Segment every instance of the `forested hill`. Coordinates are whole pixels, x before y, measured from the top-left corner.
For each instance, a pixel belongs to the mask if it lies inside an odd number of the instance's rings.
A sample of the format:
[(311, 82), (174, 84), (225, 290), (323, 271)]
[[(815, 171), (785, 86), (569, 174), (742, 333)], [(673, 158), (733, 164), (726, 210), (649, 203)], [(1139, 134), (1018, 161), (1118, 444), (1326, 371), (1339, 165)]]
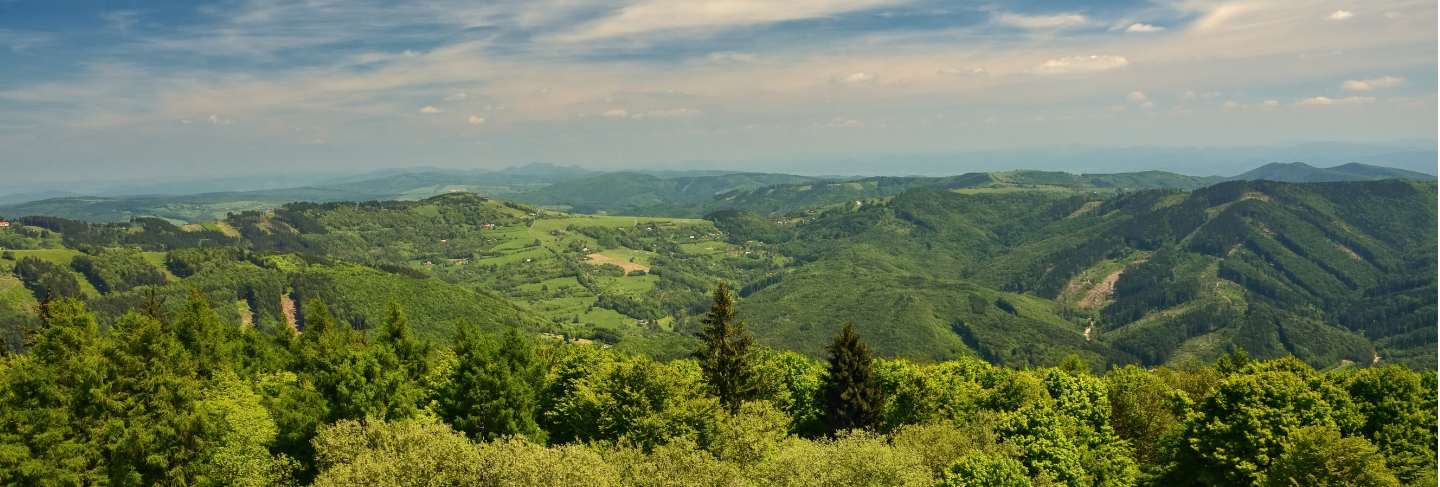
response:
[[(681, 356), (690, 345), (709, 291), (718, 282), (730, 283), (743, 297), (738, 307), (763, 344), (820, 355), (826, 337), (852, 320), (881, 355), (933, 359), (972, 356), (1011, 366), (1050, 365), (1075, 351), (1097, 368), (1113, 363), (1176, 364), (1205, 361), (1238, 347), (1265, 358), (1293, 354), (1317, 366), (1397, 362), (1423, 368), (1434, 366), (1435, 280), (1435, 182), (1386, 181), (1312, 184), (1230, 182), (1193, 190), (1092, 191), (1099, 178), (1076, 190), (1073, 174), (970, 175), (878, 196), (778, 213), (722, 210), (701, 219), (573, 215), (459, 193), (412, 201), (287, 205), (272, 212), (240, 212), (220, 221), (178, 227), (157, 218), (102, 225), (30, 216), (0, 235), (11, 252), (0, 264), (17, 274), (12, 303), (33, 303), (55, 285), (71, 295), (87, 296), (105, 320), (157, 289), (174, 297), (195, 286), (225, 305), (221, 312), (271, 326), (284, 324), (284, 298), (299, 305), (312, 298), (327, 300), (340, 318), (362, 328), (383, 319), (383, 304), (395, 299), (426, 318), (421, 334), (444, 338), (467, 319), (492, 326), (520, 324), (533, 331), (598, 341), (661, 357)], [(875, 180), (884, 191), (909, 179)], [(17, 304), (8, 313), (34, 316)]]
[(1350, 163), (1327, 168), (1316, 167), (1300, 162), (1292, 163), (1272, 163), (1227, 179), (1232, 180), (1265, 180), (1302, 183), (1315, 182), (1370, 181), (1388, 179), (1396, 179), (1422, 181), (1435, 180), (1435, 176), (1401, 169), (1356, 163)]
[(888, 201), (864, 201), (809, 217), (774, 222), (743, 213), (725, 212), (714, 216), (736, 241), (758, 239), (774, 242), (785, 256), (802, 263), (750, 296), (741, 307), (762, 340), (818, 353), (823, 339), (843, 321), (854, 320), (883, 353), (937, 358), (972, 353), (996, 362), (1018, 365), (1053, 362), (1060, 351), (1078, 350), (1114, 361), (1156, 364), (1203, 360), (1235, 346), (1268, 356), (1292, 353), (1318, 365), (1389, 360), (1433, 367), (1435, 308), (1435, 184), (1385, 181), (1307, 185), (1261, 182), (1226, 183), (1191, 192), (1145, 191), (1110, 197), (1043, 192), (983, 193), (929, 189), (906, 192)]

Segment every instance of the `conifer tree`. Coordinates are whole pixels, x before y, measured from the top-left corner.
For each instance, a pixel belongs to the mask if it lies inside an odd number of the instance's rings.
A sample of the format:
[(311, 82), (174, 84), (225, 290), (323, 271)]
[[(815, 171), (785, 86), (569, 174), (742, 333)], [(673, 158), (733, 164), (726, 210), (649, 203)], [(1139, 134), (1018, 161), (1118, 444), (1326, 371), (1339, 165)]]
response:
[(727, 286), (722, 282), (715, 291), (712, 306), (702, 321), (704, 328), (700, 331), (701, 347), (695, 354), (700, 363), (705, 381), (731, 414), (736, 412), (744, 401), (752, 399), (758, 394), (758, 377), (752, 358), (753, 338), (745, 328), (744, 323), (735, 319), (734, 302)]
[[(207, 298), (197, 290), (192, 290), (184, 308), (174, 319), (174, 332), (180, 343), (192, 358), (197, 369), (203, 377), (213, 377), (217, 371), (229, 368), (238, 360), (236, 337), (239, 328), (227, 325), (211, 306)], [(164, 320), (155, 315), (142, 311), (147, 316), (157, 320), (163, 324)]]
[(861, 341), (852, 323), (847, 323), (828, 348), (829, 358), (828, 376), (822, 389), (822, 395), (825, 408), (825, 421), (831, 433), (852, 429), (867, 429), (876, 425), (879, 421), (883, 404), (883, 394), (878, 386), (873, 368), (873, 358), (869, 347)]
[(440, 416), (456, 429), (475, 439), (491, 440), (510, 435), (521, 435), (537, 441), (543, 441), (543, 434), (538, 425), (538, 391), (543, 379), (540, 365), (530, 341), (514, 329), (508, 330), (500, 341), (461, 327), (455, 346), (457, 363), (448, 382), (440, 392), (437, 403)]
[(426, 344), (416, 339), (413, 334), (411, 325), (402, 307), (398, 303), (390, 302), (387, 309), (387, 319), (382, 328), (377, 340), (379, 344), (389, 347), (405, 370), (412, 381), (419, 381), (428, 369), (428, 356), (430, 351)]

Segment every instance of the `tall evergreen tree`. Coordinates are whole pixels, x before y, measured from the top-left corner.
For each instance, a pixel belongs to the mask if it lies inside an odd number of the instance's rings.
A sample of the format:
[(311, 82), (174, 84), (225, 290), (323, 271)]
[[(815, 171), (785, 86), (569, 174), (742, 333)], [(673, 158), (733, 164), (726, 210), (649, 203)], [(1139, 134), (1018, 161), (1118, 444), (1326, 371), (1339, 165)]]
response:
[[(193, 359), (199, 373), (206, 378), (213, 377), (217, 371), (230, 368), (238, 361), (238, 344), (236, 340), (239, 330), (238, 326), (227, 325), (211, 306), (207, 298), (197, 290), (192, 290), (184, 308), (176, 317), (173, 328), (176, 336), (181, 344)], [(162, 323), (166, 320), (143, 309), (142, 313)]]
[(416, 339), (413, 334), (411, 325), (402, 307), (398, 303), (390, 302), (387, 308), (387, 318), (377, 338), (377, 344), (389, 347), (412, 381), (419, 381), (428, 370), (428, 357), (430, 350), (426, 343)]
[(715, 289), (712, 306), (702, 321), (704, 328), (700, 331), (701, 347), (695, 354), (700, 363), (704, 378), (712, 391), (732, 414), (738, 411), (742, 402), (755, 398), (758, 394), (758, 374), (755, 369), (752, 353), (753, 338), (745, 328), (744, 323), (736, 320), (733, 297), (726, 285), (722, 283)]
[(537, 441), (544, 438), (537, 421), (538, 405), (538, 391), (543, 378), (539, 362), (530, 341), (514, 329), (507, 331), (501, 341), (461, 328), (455, 346), (457, 363), (446, 386), (440, 392), (438, 402), (440, 416), (455, 428), (473, 438), (490, 440), (509, 435), (522, 435)]
[(827, 348), (829, 359), (828, 375), (822, 390), (826, 423), (831, 433), (852, 429), (868, 429), (879, 423), (883, 404), (883, 392), (878, 386), (873, 368), (873, 358), (869, 347), (861, 341), (852, 323), (846, 323), (841, 332)]

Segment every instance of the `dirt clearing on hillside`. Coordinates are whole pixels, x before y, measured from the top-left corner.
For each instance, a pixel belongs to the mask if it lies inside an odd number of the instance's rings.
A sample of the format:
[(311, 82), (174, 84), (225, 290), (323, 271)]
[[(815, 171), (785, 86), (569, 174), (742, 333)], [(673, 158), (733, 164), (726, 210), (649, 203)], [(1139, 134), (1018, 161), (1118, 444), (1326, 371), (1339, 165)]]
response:
[(1077, 307), (1081, 309), (1093, 309), (1099, 307), (1109, 301), (1113, 294), (1115, 285), (1124, 271), (1124, 269), (1120, 269), (1108, 275), (1088, 291), (1084, 297), (1078, 302)]
[(595, 265), (611, 264), (620, 267), (627, 272), (640, 271), (649, 272), (650, 267), (645, 265), (604, 255), (600, 253), (587, 254), (588, 263)]

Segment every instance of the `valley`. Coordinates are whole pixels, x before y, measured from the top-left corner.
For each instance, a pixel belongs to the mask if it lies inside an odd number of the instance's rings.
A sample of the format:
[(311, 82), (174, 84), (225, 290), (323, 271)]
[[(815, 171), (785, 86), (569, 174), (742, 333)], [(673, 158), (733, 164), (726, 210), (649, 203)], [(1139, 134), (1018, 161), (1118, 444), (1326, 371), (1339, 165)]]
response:
[[(1236, 348), (1264, 357), (1293, 354), (1320, 368), (1370, 360), (1374, 357), (1418, 367), (1433, 366), (1433, 289), (1434, 228), (1398, 223), (1434, 220), (1435, 183), (1390, 181), (1336, 183), (1220, 182), (1160, 173), (1085, 175), (1016, 171), (940, 178), (880, 178), (843, 182), (810, 181), (720, 192), (709, 200), (672, 193), (696, 181), (672, 182), (669, 197), (644, 202), (659, 217), (585, 214), (455, 191), (416, 200), (294, 203), (179, 226), (157, 219), (92, 224), (49, 217), (22, 217), (1, 243), (10, 251), (0, 270), (32, 257), (48, 263), (101, 311), (122, 309), (149, 293), (201, 288), (218, 302), (240, 302), (240, 308), (220, 310), (263, 326), (283, 326), (282, 299), (324, 299), (340, 317), (363, 329), (382, 319), (385, 302), (395, 301), (428, 318), (419, 333), (443, 339), (464, 322), (493, 327), (520, 324), (539, 332), (594, 341), (663, 358), (686, 354), (713, 285), (725, 282), (741, 294), (739, 311), (762, 343), (816, 356), (842, 323), (854, 322), (881, 355), (927, 360), (973, 357), (1014, 367), (1051, 365), (1076, 352), (1094, 367), (1203, 363)], [(149, 266), (159, 283), (115, 287), (73, 265), (77, 255), (103, 264), (135, 251), (127, 266)], [(10, 313), (24, 315), (27, 299), (11, 299)]]

